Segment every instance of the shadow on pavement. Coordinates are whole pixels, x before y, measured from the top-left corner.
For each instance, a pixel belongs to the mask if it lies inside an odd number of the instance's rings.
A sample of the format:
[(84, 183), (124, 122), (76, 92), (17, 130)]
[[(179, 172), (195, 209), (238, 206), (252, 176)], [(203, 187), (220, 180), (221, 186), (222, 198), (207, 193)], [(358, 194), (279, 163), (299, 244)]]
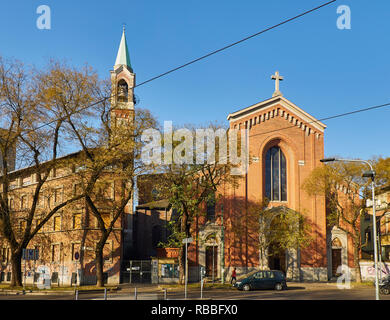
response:
[(288, 291), (295, 290), (303, 290), (307, 289), (305, 287), (297, 286), (288, 286), (286, 290)]

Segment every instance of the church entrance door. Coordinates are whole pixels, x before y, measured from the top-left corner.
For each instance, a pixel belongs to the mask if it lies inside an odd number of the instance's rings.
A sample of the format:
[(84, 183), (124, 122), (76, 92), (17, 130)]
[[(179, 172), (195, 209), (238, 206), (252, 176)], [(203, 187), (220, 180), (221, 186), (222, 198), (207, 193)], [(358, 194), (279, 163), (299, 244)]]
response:
[(341, 250), (343, 249), (336, 249), (332, 248), (332, 276), (338, 276), (337, 269), (340, 265), (341, 267)]
[(206, 276), (208, 277), (212, 277), (214, 280), (217, 276), (217, 272), (218, 250), (218, 246), (207, 246), (206, 249)]

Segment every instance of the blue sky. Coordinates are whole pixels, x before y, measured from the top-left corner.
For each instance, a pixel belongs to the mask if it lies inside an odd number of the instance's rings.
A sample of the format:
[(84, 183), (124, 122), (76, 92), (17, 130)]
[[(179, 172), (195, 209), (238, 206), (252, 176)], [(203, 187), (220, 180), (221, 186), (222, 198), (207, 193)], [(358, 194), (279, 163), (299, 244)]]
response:
[[(271, 97), (275, 86), (270, 77), (277, 69), (286, 79), (280, 84), (284, 96), (318, 119), (357, 109), (390, 102), (390, 74), (389, 57), (390, 2), (385, 0), (368, 1), (362, 0), (339, 0), (331, 5), (167, 76), (137, 88), (136, 93), (141, 100), (139, 106), (150, 109), (160, 121), (171, 120), (176, 124), (190, 123), (201, 124), (216, 120), (224, 123), (229, 113)], [(159, 74), (321, 4), (327, 0), (274, 1), (188, 0), (140, 0), (84, 1), (33, 0), (11, 1), (3, 0), (0, 5), (0, 55), (17, 58), (27, 63), (42, 67), (49, 58), (64, 59), (77, 67), (87, 63), (96, 69), (101, 77), (107, 77), (114, 64), (122, 30), (122, 24), (126, 23), (128, 44), (132, 63), (139, 83)], [(389, 129), (390, 107), (326, 121), (325, 154), (366, 159), (375, 155), (390, 156), (390, 133)], [(41, 5), (49, 5), (52, 12), (52, 30), (40, 30), (36, 27), (37, 9)], [(336, 10), (339, 5), (351, 6), (352, 30), (339, 30), (336, 25), (338, 15)]]

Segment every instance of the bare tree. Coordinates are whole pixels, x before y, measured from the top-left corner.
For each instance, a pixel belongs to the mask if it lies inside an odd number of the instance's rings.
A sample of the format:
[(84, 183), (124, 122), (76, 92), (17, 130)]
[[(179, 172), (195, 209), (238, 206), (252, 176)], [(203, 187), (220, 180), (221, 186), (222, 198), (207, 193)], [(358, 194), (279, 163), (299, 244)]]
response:
[[(55, 205), (43, 215), (37, 209), (37, 205), (42, 197), (42, 191), (48, 181), (50, 173), (59, 166), (66, 166), (66, 159), (59, 157), (59, 144), (65, 140), (66, 124), (62, 106), (66, 105), (68, 109), (73, 112), (93, 101), (90, 88), (96, 78), (86, 69), (82, 72), (73, 71), (73, 77), (78, 81), (77, 90), (72, 91), (68, 83), (64, 82), (59, 71), (62, 67), (51, 63), (45, 71), (28, 68), (18, 61), (5, 60), (0, 57), (0, 110), (2, 117), (0, 123), (1, 130), (0, 145), (2, 173), (0, 179), (1, 186), (0, 203), (0, 218), (1, 234), (9, 243), (11, 250), (12, 278), (11, 285), (18, 286), (22, 285), (21, 272), (21, 263), (22, 253), (36, 233), (48, 222), (53, 215), (68, 204), (81, 198), (82, 194), (75, 197), (64, 197), (64, 201)], [(24, 200), (20, 191), (15, 188), (14, 182), (21, 179), (23, 174), (29, 174), (32, 178), (28, 199)], [(15, 215), (15, 208), (11, 208), (9, 204), (20, 202), (20, 210)], [(17, 217), (23, 220), (23, 228), (14, 222)], [(33, 222), (37, 217), (39, 213), (39, 223), (33, 226)], [(23, 201), (29, 201), (27, 205), (23, 204)]]

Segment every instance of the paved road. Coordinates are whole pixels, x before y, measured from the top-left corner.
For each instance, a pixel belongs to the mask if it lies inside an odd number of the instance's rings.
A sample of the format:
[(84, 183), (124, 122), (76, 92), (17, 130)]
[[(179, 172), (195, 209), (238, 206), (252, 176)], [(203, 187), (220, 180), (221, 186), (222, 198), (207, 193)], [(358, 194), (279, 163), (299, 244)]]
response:
[[(357, 287), (350, 289), (339, 290), (335, 284), (304, 284), (294, 283), (289, 285), (288, 290), (279, 292), (271, 290), (253, 291), (248, 292), (238, 291), (234, 289), (221, 289), (207, 290), (203, 292), (203, 299), (222, 300), (375, 300), (375, 292), (374, 287)], [(0, 300), (75, 300), (74, 295), (65, 294), (47, 295), (38, 295), (29, 294), (25, 295), (0, 295)], [(139, 289), (137, 297), (138, 300), (164, 300), (164, 294), (161, 290), (156, 288), (147, 288)], [(124, 288), (116, 293), (108, 293), (108, 300), (135, 300), (133, 288)], [(104, 296), (103, 293), (94, 293), (88, 294), (84, 293), (79, 295), (79, 300), (103, 300)], [(184, 290), (171, 291), (171, 290), (167, 292), (167, 300), (184, 300)], [(188, 293), (188, 299), (193, 300), (200, 300), (200, 291), (191, 289)], [(381, 294), (381, 300), (390, 300), (390, 295), (385, 296)]]

